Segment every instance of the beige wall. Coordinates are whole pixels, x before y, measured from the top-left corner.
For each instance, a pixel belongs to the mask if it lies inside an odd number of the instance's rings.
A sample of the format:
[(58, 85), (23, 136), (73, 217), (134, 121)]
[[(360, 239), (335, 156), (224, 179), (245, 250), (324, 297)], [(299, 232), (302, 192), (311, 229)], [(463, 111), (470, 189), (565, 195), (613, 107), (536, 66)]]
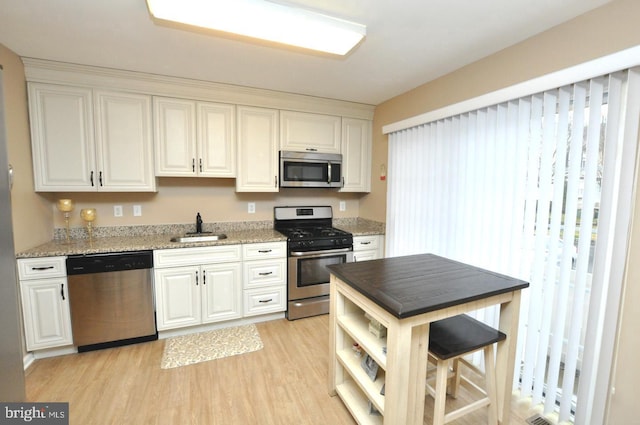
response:
[[(52, 200), (50, 207), (54, 214), (55, 227), (63, 227), (63, 216), (55, 210), (54, 200), (61, 197), (69, 197), (77, 203), (70, 221), (70, 227), (78, 227), (83, 225), (79, 212), (81, 208), (92, 207), (97, 208), (96, 226), (132, 225), (141, 224), (174, 224), (195, 223), (196, 212), (200, 212), (205, 223), (268, 220), (273, 220), (273, 207), (277, 205), (332, 205), (334, 217), (357, 217), (359, 212), (359, 200), (362, 195), (326, 190), (298, 189), (283, 189), (278, 193), (236, 193), (234, 179), (200, 178), (158, 178), (157, 193), (58, 193), (44, 195)], [(124, 216), (119, 218), (113, 216), (113, 205), (123, 205)], [(134, 217), (132, 213), (133, 205), (142, 205), (142, 217)], [(256, 211), (253, 215), (247, 212), (247, 202), (256, 202)], [(346, 211), (339, 212), (339, 201), (346, 201)]]
[[(640, 44), (640, 27), (637, 22), (640, 15), (640, 0), (617, 0), (609, 4), (516, 45), (447, 75), (379, 105), (375, 112), (373, 127), (373, 168), (372, 193), (363, 198), (360, 204), (361, 216), (385, 222), (386, 206), (386, 185), (378, 179), (379, 166), (387, 161), (387, 137), (382, 134), (382, 126), (445, 106), (581, 63)], [(640, 348), (640, 339), (634, 325), (640, 318), (635, 302), (640, 298), (640, 263), (630, 261), (627, 268), (626, 295), (620, 327), (619, 349), (616, 355), (617, 371), (614, 375), (615, 396), (611, 397), (607, 423), (614, 425), (639, 424), (637, 417), (636, 391), (638, 368), (634, 361)], [(629, 258), (637, 258), (640, 253), (640, 208), (636, 208), (636, 218), (633, 230)], [(640, 205), (640, 194), (635, 205)]]
[(52, 236), (52, 213), (50, 205), (47, 199), (38, 195), (33, 192), (33, 179), (27, 106), (26, 87), (23, 64), (17, 55), (0, 44), (0, 63), (3, 67), (3, 83), (6, 127), (8, 144), (8, 157), (14, 171), (14, 183), (11, 194), (14, 240), (15, 250), (19, 251), (50, 240)]

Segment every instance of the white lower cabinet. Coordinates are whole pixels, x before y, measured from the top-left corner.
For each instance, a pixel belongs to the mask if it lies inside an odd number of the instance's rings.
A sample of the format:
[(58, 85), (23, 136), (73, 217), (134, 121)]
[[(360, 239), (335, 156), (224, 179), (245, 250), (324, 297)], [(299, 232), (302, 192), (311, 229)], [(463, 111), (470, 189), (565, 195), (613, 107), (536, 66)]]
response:
[(385, 257), (383, 256), (384, 235), (369, 235), (367, 236), (356, 236), (353, 238), (354, 258), (354, 262), (366, 261)]
[(25, 333), (26, 346), (29, 351), (65, 346), (73, 344), (65, 261), (67, 257), (48, 257), (46, 258), (22, 259), (18, 260), (18, 270), (20, 282), (20, 290)]
[(242, 292), (241, 255), (240, 244), (213, 247), (158, 250), (154, 251), (154, 267), (157, 325), (159, 331), (240, 318), (242, 314)]
[(286, 311), (286, 279), (287, 275), (286, 262), (286, 242), (268, 242), (243, 245), (243, 284), (244, 316), (254, 316), (262, 314)]

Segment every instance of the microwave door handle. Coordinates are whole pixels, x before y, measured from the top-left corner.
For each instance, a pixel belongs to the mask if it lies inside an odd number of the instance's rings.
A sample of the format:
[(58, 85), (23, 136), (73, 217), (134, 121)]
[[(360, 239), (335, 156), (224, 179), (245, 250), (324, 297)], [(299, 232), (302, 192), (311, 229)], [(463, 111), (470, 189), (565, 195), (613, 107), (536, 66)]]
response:
[(327, 183), (330, 184), (331, 184), (332, 178), (332, 167), (331, 162), (328, 162), (328, 179)]

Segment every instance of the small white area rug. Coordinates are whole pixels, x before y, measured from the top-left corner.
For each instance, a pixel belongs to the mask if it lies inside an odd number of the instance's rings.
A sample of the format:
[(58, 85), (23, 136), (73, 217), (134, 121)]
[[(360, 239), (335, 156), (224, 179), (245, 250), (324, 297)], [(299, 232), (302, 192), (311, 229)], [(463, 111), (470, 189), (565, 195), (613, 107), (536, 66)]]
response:
[(173, 337), (166, 340), (161, 366), (162, 369), (168, 369), (236, 355), (256, 351), (264, 347), (255, 324), (241, 326), (221, 329), (183, 336)]

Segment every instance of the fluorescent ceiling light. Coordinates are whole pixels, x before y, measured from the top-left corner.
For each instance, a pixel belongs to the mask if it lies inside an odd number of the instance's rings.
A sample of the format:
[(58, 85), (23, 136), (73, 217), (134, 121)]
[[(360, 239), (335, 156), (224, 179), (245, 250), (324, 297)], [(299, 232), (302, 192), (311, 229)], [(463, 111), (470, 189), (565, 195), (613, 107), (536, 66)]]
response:
[(222, 31), (294, 46), (341, 55), (348, 53), (366, 35), (366, 26), (301, 9), (260, 0), (147, 0), (149, 9), (154, 18)]

